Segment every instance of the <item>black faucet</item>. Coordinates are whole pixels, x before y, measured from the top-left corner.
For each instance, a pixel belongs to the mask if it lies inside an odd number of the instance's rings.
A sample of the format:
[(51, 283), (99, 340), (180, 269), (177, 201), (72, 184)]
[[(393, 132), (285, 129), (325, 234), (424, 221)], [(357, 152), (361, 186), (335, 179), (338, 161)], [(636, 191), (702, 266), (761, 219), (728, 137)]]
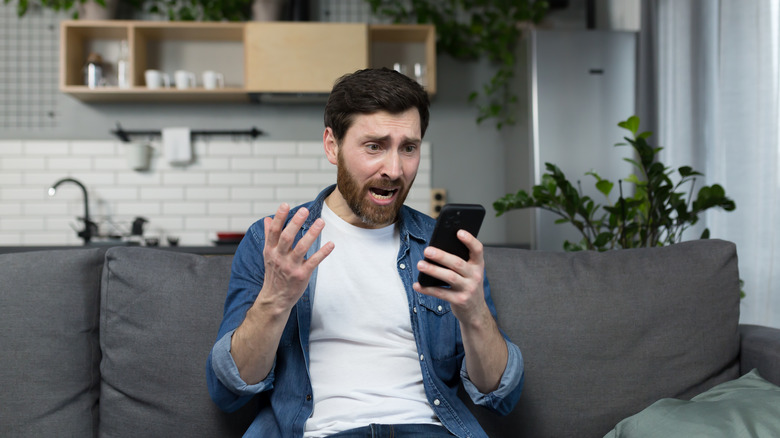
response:
[(97, 225), (90, 218), (88, 196), (86, 188), (80, 181), (72, 178), (64, 178), (57, 181), (48, 191), (49, 196), (54, 196), (58, 186), (64, 183), (69, 182), (76, 184), (81, 188), (83, 194), (84, 204), (84, 218), (78, 218), (84, 221), (84, 230), (77, 232), (77, 235), (84, 240), (84, 245), (88, 245), (93, 235), (97, 235)]

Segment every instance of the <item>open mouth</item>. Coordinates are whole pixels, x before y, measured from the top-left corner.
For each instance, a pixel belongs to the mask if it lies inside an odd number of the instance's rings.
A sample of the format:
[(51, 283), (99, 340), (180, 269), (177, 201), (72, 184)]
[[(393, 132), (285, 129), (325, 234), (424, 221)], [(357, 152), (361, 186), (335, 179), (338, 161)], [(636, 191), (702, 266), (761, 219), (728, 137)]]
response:
[(368, 190), (374, 198), (380, 200), (385, 200), (393, 198), (399, 189), (397, 188), (381, 188), (373, 187)]

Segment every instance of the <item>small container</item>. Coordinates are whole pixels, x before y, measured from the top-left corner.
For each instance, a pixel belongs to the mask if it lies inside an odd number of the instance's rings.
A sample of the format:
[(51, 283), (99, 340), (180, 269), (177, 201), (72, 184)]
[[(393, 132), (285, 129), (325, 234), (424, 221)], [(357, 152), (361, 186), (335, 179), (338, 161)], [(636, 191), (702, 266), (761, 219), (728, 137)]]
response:
[(120, 44), (120, 48), (119, 57), (117, 63), (117, 84), (119, 88), (124, 89), (130, 88), (129, 56), (128, 41), (123, 39)]
[(92, 52), (87, 59), (87, 63), (84, 68), (85, 81), (85, 85), (93, 89), (103, 85), (103, 75), (102, 58), (99, 54)]

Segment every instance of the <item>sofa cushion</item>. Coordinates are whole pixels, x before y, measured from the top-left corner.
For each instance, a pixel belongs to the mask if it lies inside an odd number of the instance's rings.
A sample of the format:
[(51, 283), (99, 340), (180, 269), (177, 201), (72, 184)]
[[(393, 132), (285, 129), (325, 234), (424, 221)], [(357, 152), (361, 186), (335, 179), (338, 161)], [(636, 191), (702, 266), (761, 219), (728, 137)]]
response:
[(222, 413), (211, 400), (207, 390), (205, 371), (206, 360), (217, 333), (227, 289), (232, 258), (228, 256), (209, 257), (145, 248), (120, 248), (108, 250), (103, 277), (100, 326), (103, 357), (101, 363), (100, 435), (107, 438), (149, 436), (224, 437), (241, 436), (251, 421), (251, 412), (245, 411), (230, 415)]
[(671, 436), (721, 438), (756, 436), (760, 437), (780, 437), (780, 387), (762, 378), (755, 369), (738, 379), (723, 383), (695, 397), (691, 401), (669, 398), (661, 399), (641, 412), (620, 422), (605, 438), (667, 438)]
[(64, 436), (95, 437), (98, 419), (99, 374), (98, 315), (100, 279), (104, 249), (74, 249), (39, 252), (29, 252), (0, 255), (0, 377), (3, 387), (0, 391), (0, 432), (5, 437)]
[(493, 248), (486, 248), (486, 266), (501, 327), (522, 350), (525, 362), (525, 388), (518, 405), (508, 417), (498, 418), (482, 410), (474, 409), (492, 437), (602, 437), (621, 420), (638, 412), (662, 397), (689, 398), (717, 384), (737, 377), (739, 342), (739, 279), (735, 245), (717, 240), (700, 240), (665, 247), (597, 252), (548, 252)]

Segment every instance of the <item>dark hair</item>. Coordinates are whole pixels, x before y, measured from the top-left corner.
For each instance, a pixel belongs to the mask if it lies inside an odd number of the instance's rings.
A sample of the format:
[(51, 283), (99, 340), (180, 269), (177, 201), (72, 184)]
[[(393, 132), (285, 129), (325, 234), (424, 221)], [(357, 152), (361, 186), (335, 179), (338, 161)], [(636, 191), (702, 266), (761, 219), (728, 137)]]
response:
[(325, 127), (331, 128), (337, 141), (341, 141), (354, 120), (354, 116), (360, 114), (371, 114), (381, 111), (386, 111), (392, 114), (399, 114), (411, 108), (417, 108), (420, 116), (421, 128), (421, 137), (425, 134), (429, 120), (429, 98), (422, 86), (412, 79), (396, 71), (385, 68), (379, 69), (364, 69), (343, 76), (337, 80), (329, 96), (326, 106), (324, 116)]

